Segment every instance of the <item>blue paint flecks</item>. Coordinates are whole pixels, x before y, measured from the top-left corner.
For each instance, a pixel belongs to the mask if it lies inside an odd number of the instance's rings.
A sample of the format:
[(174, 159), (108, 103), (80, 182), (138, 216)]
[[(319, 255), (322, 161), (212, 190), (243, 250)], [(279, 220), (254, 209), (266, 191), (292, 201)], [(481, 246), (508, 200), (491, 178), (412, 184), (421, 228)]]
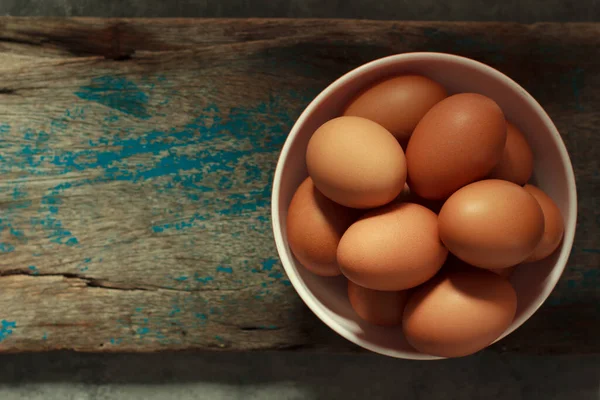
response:
[(208, 318), (206, 314), (202, 313), (196, 313), (195, 316), (198, 321), (198, 324), (201, 325), (205, 325)]
[[(160, 93), (176, 93), (168, 90), (169, 83), (166, 77), (152, 77), (133, 80), (117, 76), (105, 76), (94, 80), (77, 91), (76, 96), (89, 102), (83, 107), (73, 107), (50, 119), (47, 125), (30, 128), (9, 126), (0, 122), (0, 173), (18, 174), (24, 183), (38, 177), (35, 190), (42, 193), (41, 198), (31, 198), (32, 186), (16, 183), (0, 189), (1, 201), (7, 200), (4, 214), (0, 218), (0, 229), (3, 233), (0, 251), (16, 251), (20, 243), (25, 243), (31, 230), (45, 235), (44, 254), (56, 245), (79, 247), (83, 252), (86, 245), (64, 218), (75, 214), (66, 209), (67, 195), (82, 187), (117, 181), (155, 191), (148, 196), (166, 196), (183, 199), (171, 209), (152, 208), (152, 222), (147, 229), (157, 234), (167, 234), (185, 230), (204, 230), (206, 240), (213, 240), (212, 232), (205, 229), (204, 220), (215, 219), (226, 222), (229, 217), (248, 218), (248, 229), (267, 234), (270, 230), (269, 210), (273, 171), (259, 166), (267, 159), (275, 159), (293, 123), (302, 109), (314, 94), (309, 87), (305, 93), (280, 93), (257, 105), (220, 110), (215, 104), (189, 111), (193, 115), (187, 123), (166, 128), (163, 119), (152, 128), (140, 128), (139, 121), (132, 124), (132, 117), (143, 119), (155, 118), (158, 123), (157, 105), (161, 100), (153, 89), (160, 86)], [(169, 278), (181, 283), (176, 286), (193, 289), (211, 283), (223, 274), (236, 274), (236, 283), (244, 284), (242, 272), (274, 274), (264, 280), (270, 285), (287, 283), (277, 271), (278, 259), (267, 259), (256, 265), (238, 268), (230, 259), (223, 259), (212, 277), (184, 271), (184, 275)], [(100, 136), (73, 135), (87, 118), (87, 123), (98, 125)], [(129, 329), (150, 328), (153, 336), (157, 327), (135, 320)], [(73, 138), (73, 146), (62, 148), (56, 139), (66, 135)], [(237, 228), (229, 240), (241, 240), (248, 231)], [(88, 271), (88, 259), (77, 266), (81, 272)], [(31, 208), (34, 216), (24, 219), (22, 210)], [(187, 246), (198, 249), (199, 243), (192, 239)], [(9, 134), (13, 140), (7, 141), (1, 136)], [(181, 312), (186, 312), (184, 306), (180, 304)], [(160, 104), (169, 104), (166, 98)]]
[(278, 271), (277, 271), (270, 273), (268, 276), (275, 279), (279, 279), (283, 277), (284, 276), (282, 272)]
[(174, 229), (178, 231), (181, 230), (192, 227), (194, 226), (196, 221), (201, 221), (206, 220), (206, 217), (197, 213), (191, 217), (186, 220), (174, 222), (166, 223), (160, 225), (156, 225), (152, 227), (153, 232), (158, 233), (164, 232), (166, 230), (170, 229)]
[(288, 280), (281, 280), (281, 283), (285, 286), (291, 286), (291, 282)]
[(209, 283), (209, 282), (214, 280), (215, 279), (211, 276), (202, 277), (197, 273), (195, 273), (194, 276), (194, 280), (197, 282), (205, 284)]
[(111, 344), (114, 345), (118, 345), (122, 343), (123, 342), (123, 338), (111, 338), (110, 341)]
[(12, 195), (13, 200), (19, 200), (27, 197), (27, 193), (25, 192), (21, 186), (17, 185), (13, 188)]
[[(30, 220), (33, 229), (40, 227), (46, 232), (50, 242), (68, 246), (80, 246), (79, 241), (60, 220), (62, 192), (71, 188), (111, 181), (127, 181), (134, 183), (151, 180), (158, 193), (177, 190), (204, 209), (216, 209), (217, 213), (205, 214), (199, 213), (172, 221), (165, 221), (150, 227), (154, 233), (161, 233), (171, 229), (180, 230), (203, 226), (202, 221), (219, 216), (239, 216), (264, 210), (268, 212), (273, 171), (259, 169), (253, 157), (265, 153), (277, 153), (298, 113), (310, 96), (291, 92), (281, 97), (271, 97), (269, 101), (250, 108), (232, 108), (227, 114), (213, 104), (198, 111), (200, 116), (183, 126), (164, 130), (153, 130), (137, 133), (133, 128), (111, 125), (119, 116), (112, 111), (105, 119), (105, 135), (95, 140), (84, 138), (78, 150), (57, 149), (52, 140), (70, 127), (71, 121), (82, 120), (86, 117), (85, 108), (67, 109), (62, 116), (52, 119), (50, 132), (25, 129), (23, 134), (27, 139), (23, 145), (13, 147), (10, 152), (2, 154), (3, 161), (0, 165), (0, 172), (18, 171), (25, 176), (47, 175), (49, 170), (53, 176), (89, 171), (95, 178), (67, 181), (49, 189), (42, 199), (39, 215)], [(97, 78), (77, 92), (79, 97), (111, 106), (115, 109), (140, 114), (139, 106), (150, 102), (150, 93), (155, 84), (168, 85), (166, 79), (135, 83), (122, 77), (108, 76)], [(241, 168), (246, 170), (246, 180), (237, 192), (224, 197), (215, 196), (205, 197), (205, 193), (230, 189), (233, 183), (232, 174)], [(139, 155), (151, 156), (148, 163), (138, 163), (135, 169), (131, 168), (130, 158)], [(289, 109), (289, 101), (281, 101), (285, 97), (296, 97), (302, 99), (297, 110)], [(31, 200), (21, 199), (10, 203), (9, 207), (30, 208)], [(269, 230), (268, 224), (250, 226), (254, 230)], [(3, 123), (1, 132), (8, 133), (11, 128)], [(268, 218), (259, 216), (256, 221), (267, 222)], [(192, 148), (194, 152), (192, 157), (184, 152)], [(26, 192), (18, 188), (17, 197)], [(264, 183), (264, 187), (257, 188), (257, 182)], [(147, 111), (140, 111), (143, 118)]]
[(48, 338), (48, 336), (46, 332), (44, 332), (42, 338), (43, 341), (46, 341)]
[(34, 275), (38, 275), (39, 273), (39, 271), (36, 266), (32, 265), (28, 267), (29, 271)]
[(64, 243), (69, 246), (73, 246), (79, 243), (76, 237), (71, 237)]
[(15, 249), (16, 248), (12, 245), (8, 243), (0, 242), (0, 252), (5, 253), (13, 252)]
[(230, 267), (218, 266), (216, 269), (217, 272), (221, 272), (230, 274), (233, 273), (233, 269)]
[(136, 329), (136, 333), (141, 336), (143, 336), (147, 335), (150, 331), (151, 330), (147, 327), (140, 327)]
[(262, 269), (265, 271), (271, 271), (274, 265), (276, 265), (278, 261), (276, 258), (271, 258), (264, 260), (262, 264)]
[(175, 316), (177, 314), (181, 313), (181, 310), (179, 306), (175, 305), (174, 305), (168, 315), (171, 317)]
[(84, 258), (83, 263), (80, 263), (78, 266), (81, 272), (85, 272), (89, 270), (89, 265), (93, 259), (88, 257), (89, 258)]
[(13, 334), (13, 329), (16, 329), (17, 326), (15, 321), (11, 321), (4, 320), (0, 321), (0, 342), (1, 342)]
[(96, 102), (129, 115), (142, 119), (150, 119), (151, 116), (146, 109), (149, 101), (148, 95), (141, 90), (135, 83), (123, 77), (111, 76), (105, 76), (94, 78), (89, 86), (83, 86), (74, 94), (84, 100)]

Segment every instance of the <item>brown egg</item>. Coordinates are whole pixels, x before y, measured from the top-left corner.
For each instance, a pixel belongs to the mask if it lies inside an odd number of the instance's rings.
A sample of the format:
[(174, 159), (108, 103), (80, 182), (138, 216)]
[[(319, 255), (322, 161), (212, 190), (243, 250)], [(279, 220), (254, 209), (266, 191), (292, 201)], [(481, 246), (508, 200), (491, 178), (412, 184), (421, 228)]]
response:
[(295, 193), (288, 209), (286, 224), (288, 242), (293, 253), (303, 266), (316, 275), (325, 276), (335, 276), (341, 274), (336, 259), (336, 253), (339, 242), (344, 232), (358, 216), (356, 210), (347, 208), (333, 202), (320, 193), (314, 186), (311, 178), (307, 178), (298, 188)]
[(441, 273), (411, 293), (403, 317), (403, 331), (408, 342), (416, 349), (427, 354), (444, 357), (459, 357), (472, 354), (486, 347), (499, 337), (511, 324), (516, 313), (517, 301), (516, 292), (507, 280), (489, 271), (474, 268), (469, 270), (451, 271)]
[(471, 265), (483, 268), (498, 269), (510, 267), (520, 263), (533, 253), (544, 232), (544, 217), (542, 210), (533, 196), (520, 186), (504, 180), (484, 180), (467, 185), (456, 192), (446, 201), (441, 210), (438, 217), (440, 237), (450, 252)]
[(371, 208), (383, 205), (393, 200), (402, 190), (406, 181), (406, 160), (402, 149), (394, 137), (382, 126), (367, 119), (356, 117), (339, 117), (325, 123), (315, 132), (309, 141), (306, 156), (307, 167), (316, 187), (326, 196), (337, 203), (354, 208)]
[(376, 325), (385, 326), (392, 326), (401, 324), (403, 311), (408, 297), (408, 291), (381, 291), (369, 289), (357, 285), (351, 281), (348, 281), (348, 296), (352, 307), (359, 317), (366, 321)]
[(506, 142), (502, 157), (500, 161), (491, 172), (489, 176), (491, 178), (501, 179), (510, 181), (520, 185), (523, 185), (529, 181), (533, 171), (533, 153), (524, 135), (511, 123), (507, 121), (507, 135)]
[(561, 242), (564, 232), (564, 222), (560, 210), (551, 198), (540, 189), (532, 185), (528, 184), (523, 188), (528, 192), (537, 200), (543, 212), (545, 224), (544, 232), (542, 238), (531, 255), (527, 258), (526, 262), (534, 262), (545, 258), (552, 254), (557, 249)]
[(358, 285), (371, 289), (388, 291), (403, 290), (416, 286), (430, 279), (443, 265), (448, 252), (439, 239), (437, 218), (436, 214), (421, 205), (410, 203), (394, 203), (369, 212), (348, 228), (339, 243), (337, 254), (337, 259), (343, 274)]
[(506, 141), (506, 122), (501, 109), (494, 101), (482, 95), (471, 93), (464, 93), (448, 97), (437, 104), (424, 116), (415, 129), (409, 141), (406, 152), (409, 187), (419, 196), (429, 199), (444, 199), (463, 186), (486, 176), (501, 159)]
[(407, 141), (421, 118), (437, 103), (447, 97), (447, 93), (443, 86), (428, 78), (418, 75), (405, 75), (387, 79), (378, 83), (359, 94), (346, 108), (344, 115), (363, 117), (378, 123), (387, 129), (403, 144)]

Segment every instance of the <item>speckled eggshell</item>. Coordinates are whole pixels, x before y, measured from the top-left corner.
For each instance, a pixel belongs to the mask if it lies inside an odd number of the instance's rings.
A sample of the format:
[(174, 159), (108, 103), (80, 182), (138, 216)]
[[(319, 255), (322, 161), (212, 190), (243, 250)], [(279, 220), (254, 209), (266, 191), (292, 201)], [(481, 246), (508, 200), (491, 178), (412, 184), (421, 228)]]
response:
[(315, 187), (311, 178), (307, 178), (298, 188), (295, 193), (288, 209), (286, 224), (288, 243), (293, 253), (303, 266), (316, 275), (325, 276), (335, 276), (341, 274), (336, 259), (337, 247), (344, 232), (358, 216), (357, 210), (347, 208), (333, 202), (320, 193)]
[(529, 184), (523, 188), (528, 192), (537, 200), (543, 212), (545, 224), (544, 232), (542, 238), (531, 255), (527, 258), (526, 262), (531, 262), (543, 259), (551, 255), (559, 246), (562, 240), (564, 233), (564, 220), (558, 207), (548, 195), (538, 188)]
[(404, 307), (408, 298), (408, 291), (382, 291), (374, 290), (362, 287), (348, 280), (348, 296), (352, 307), (359, 317), (366, 321), (376, 325), (385, 326), (393, 326), (401, 324)]
[(389, 203), (401, 192), (406, 181), (406, 162), (403, 150), (391, 133), (375, 122), (359, 117), (346, 116), (333, 119), (325, 123), (314, 132), (308, 144), (306, 156), (307, 167), (316, 187), (327, 197), (340, 204), (359, 209), (376, 207)]
[(415, 129), (409, 141), (406, 151), (408, 174), (408, 183), (412, 191), (425, 199), (445, 199), (461, 187), (484, 177), (492, 170), (501, 159), (506, 141), (506, 125), (505, 118), (499, 106), (490, 98), (475, 93), (464, 93), (451, 96), (434, 105), (421, 120)]
[(418, 123), (427, 112), (436, 104), (448, 96), (444, 87), (431, 79), (418, 75), (404, 75), (386, 79), (372, 86), (359, 94), (346, 108), (344, 115), (363, 117), (378, 123), (389, 131), (402, 143), (406, 143)]
[(505, 147), (500, 162), (494, 167), (489, 176), (491, 178), (507, 180), (520, 185), (526, 184), (531, 177), (533, 170), (533, 153), (524, 135), (511, 123), (507, 121), (507, 137)]
[(375, 290), (394, 291), (412, 288), (430, 279), (442, 266), (447, 256), (448, 252), (439, 239), (437, 217), (435, 213), (423, 206), (412, 203), (394, 203), (369, 212), (349, 227), (340, 241), (337, 253), (337, 260), (344, 275), (358, 285)]
[(412, 292), (405, 308), (403, 319), (403, 332), (408, 342), (416, 349), (427, 354), (444, 357), (459, 357), (472, 354), (486, 347), (499, 337), (511, 324), (516, 313), (517, 295), (508, 280), (490, 271), (473, 268), (467, 269), (444, 271)]
[(544, 232), (544, 215), (535, 198), (519, 185), (503, 180), (484, 180), (467, 185), (456, 192), (444, 203), (438, 216), (440, 238), (452, 254), (470, 264), (481, 268), (496, 269), (511, 267), (520, 263), (530, 256), (540, 241)]

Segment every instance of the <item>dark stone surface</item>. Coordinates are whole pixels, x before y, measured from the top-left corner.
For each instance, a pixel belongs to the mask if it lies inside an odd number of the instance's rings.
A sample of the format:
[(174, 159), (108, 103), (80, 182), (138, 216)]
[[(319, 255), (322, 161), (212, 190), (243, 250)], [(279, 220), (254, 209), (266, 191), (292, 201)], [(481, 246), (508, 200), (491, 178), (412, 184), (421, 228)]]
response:
[(342, 400), (361, 399), (467, 399), (522, 400), (551, 399), (555, 400), (598, 399), (599, 391), (598, 368), (600, 356), (565, 356), (545, 357), (483, 352), (474, 356), (459, 359), (425, 362), (398, 360), (375, 355), (312, 354), (295, 352), (277, 353), (203, 353), (178, 353), (103, 355), (63, 353), (4, 355), (0, 358), (0, 396), (3, 400), (22, 399), (129, 399), (177, 399), (181, 400), (194, 399), (293, 399)]

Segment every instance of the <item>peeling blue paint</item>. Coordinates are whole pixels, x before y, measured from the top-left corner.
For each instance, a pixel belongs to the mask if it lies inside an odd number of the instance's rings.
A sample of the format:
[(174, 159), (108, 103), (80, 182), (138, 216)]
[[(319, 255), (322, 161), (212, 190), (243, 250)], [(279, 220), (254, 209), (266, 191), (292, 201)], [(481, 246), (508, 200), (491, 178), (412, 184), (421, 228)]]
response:
[(149, 102), (148, 95), (142, 91), (135, 83), (122, 77), (112, 76), (101, 76), (103, 77), (94, 78), (89, 86), (83, 86), (74, 94), (82, 99), (89, 101), (96, 102), (124, 113), (142, 119), (150, 119), (151, 117), (146, 108)]
[(170, 316), (168, 317), (172, 317), (179, 313), (181, 313), (181, 310), (179, 306), (175, 305), (174, 304), (171, 310), (168, 315)]
[(12, 245), (8, 243), (0, 242), (0, 252), (6, 253), (13, 252), (15, 249), (16, 248)]
[(39, 273), (39, 271), (36, 266), (32, 265), (27, 268), (32, 272), (33, 275), (38, 275)]
[(152, 226), (153, 232), (158, 233), (164, 232), (166, 230), (170, 229), (174, 229), (178, 231), (195, 226), (195, 221), (203, 221), (207, 219), (207, 217), (196, 213), (191, 217), (186, 220), (175, 222), (171, 222)]
[[(162, 84), (161, 93), (169, 86), (167, 77), (146, 79), (136, 83), (120, 76), (105, 76), (91, 80), (90, 84), (76, 91), (76, 95), (85, 100), (102, 104), (112, 109), (103, 120), (105, 136), (92, 140), (86, 138), (72, 151), (56, 148), (54, 139), (70, 128), (71, 121), (86, 120), (86, 111), (91, 105), (69, 109), (51, 121), (50, 132), (25, 128), (19, 131), (25, 140), (22, 145), (10, 144), (11, 148), (1, 154), (0, 172), (16, 171), (25, 177), (50, 175), (54, 178), (74, 172), (89, 171), (94, 178), (63, 182), (49, 189), (43, 197), (37, 215), (29, 221), (32, 229), (42, 228), (51, 243), (69, 246), (81, 246), (80, 240), (61, 221), (61, 197), (66, 189), (110, 181), (128, 181), (133, 183), (151, 180), (158, 192), (178, 190), (204, 209), (216, 208), (217, 213), (205, 214), (199, 213), (172, 221), (166, 220), (150, 227), (154, 233), (203, 227), (202, 221), (217, 216), (239, 216), (269, 208), (272, 171), (258, 168), (254, 157), (262, 153), (277, 153), (295, 119), (312, 94), (287, 93), (250, 108), (237, 107), (224, 112), (214, 104), (197, 111), (199, 116), (182, 126), (169, 129), (140, 132), (122, 122), (115, 124), (123, 113), (143, 118), (149, 117), (149, 104), (153, 102), (152, 89)], [(233, 186), (232, 174), (240, 168), (245, 170), (246, 178), (239, 192), (225, 197), (206, 197), (203, 193), (223, 191)], [(28, 208), (32, 206), (25, 187), (15, 187), (13, 196), (20, 200), (10, 203), (11, 208)], [(151, 155), (151, 162), (138, 164), (136, 169), (131, 168), (130, 158), (139, 155)], [(297, 109), (289, 109), (289, 101), (281, 101), (285, 96), (303, 99)], [(1, 247), (3, 252), (14, 251), (15, 243), (9, 243)], [(1, 123), (0, 135), (9, 133), (12, 127)], [(27, 232), (27, 226), (14, 226), (14, 232)], [(191, 146), (198, 148), (191, 157), (184, 152)], [(259, 216), (256, 221), (267, 222), (269, 218)], [(264, 187), (257, 188), (256, 182), (264, 183)], [(5, 218), (9, 223), (14, 215)], [(253, 224), (250, 229), (258, 230)]]
[(271, 258), (264, 260), (262, 264), (262, 269), (265, 271), (271, 271), (274, 265), (275, 267), (276, 263), (277, 265), (278, 259), (274, 258)]
[[(182, 203), (171, 205), (171, 209), (152, 208), (148, 233), (164, 236), (185, 230), (194, 230), (186, 246), (194, 253), (200, 244), (194, 234), (200, 231), (208, 241), (215, 237), (205, 226), (205, 221), (212, 219), (249, 218), (248, 228), (231, 232), (230, 241), (241, 240), (250, 230), (266, 235), (270, 229), (269, 207), (274, 170), (260, 166), (266, 157), (274, 161), (290, 129), (302, 109), (314, 94), (309, 87), (305, 93), (281, 93), (258, 105), (221, 109), (215, 104), (190, 111), (190, 119), (185, 124), (165, 127), (163, 118), (152, 128), (138, 120), (160, 119), (155, 106), (169, 104), (165, 93), (175, 95), (166, 76), (131, 79), (120, 76), (106, 76), (94, 79), (74, 92), (84, 106), (72, 107), (50, 118), (46, 127), (12, 127), (0, 121), (0, 173), (18, 174), (24, 183), (0, 189), (0, 196), (9, 200), (0, 221), (0, 229), (3, 233), (0, 252), (17, 251), (19, 244), (26, 243), (32, 231), (46, 240), (38, 257), (50, 251), (70, 251), (69, 246), (78, 248), (82, 255), (88, 245), (65, 218), (74, 214), (65, 208), (71, 194), (85, 192), (83, 187), (119, 181), (142, 187), (151, 196), (168, 196), (182, 199)], [(165, 277), (179, 283), (175, 286), (193, 290), (235, 272), (235, 283), (244, 284), (244, 273), (269, 272), (268, 285), (278, 284), (281, 273), (274, 270), (278, 259), (268, 259), (251, 269), (247, 262), (241, 267), (234, 266), (229, 258), (216, 262), (214, 276), (183, 270), (180, 276)], [(126, 325), (141, 337), (164, 337), (153, 324), (157, 320), (150, 316), (137, 315)], [(82, 121), (98, 125), (102, 136), (72, 135)], [(195, 312), (178, 299), (173, 309), (164, 311), (177, 322), (178, 313)], [(59, 145), (57, 139), (66, 136), (73, 138), (73, 145), (66, 149)], [(92, 256), (75, 265), (79, 271), (86, 272), (91, 264)], [(35, 193), (41, 193), (41, 197), (31, 198), (33, 191), (30, 181), (36, 181)], [(23, 209), (30, 209), (34, 216), (22, 219)], [(206, 307), (203, 315), (213, 314), (221, 310)], [(103, 262), (100, 256), (94, 259), (95, 263)], [(197, 207), (190, 213), (189, 203)], [(11, 134), (10, 142), (2, 137)]]
[(195, 316), (195, 318), (199, 320), (199, 324), (202, 325), (204, 325), (208, 319), (207, 315), (203, 313), (196, 313)]
[(284, 276), (282, 272), (278, 271), (277, 271), (269, 274), (268, 276), (275, 279), (279, 279), (283, 277)]
[(139, 327), (141, 328), (137, 328), (136, 333), (141, 336), (143, 336), (147, 335), (150, 331), (151, 330), (147, 327)]
[(197, 283), (198, 282), (205, 284), (209, 283), (209, 282), (214, 280), (214, 278), (212, 276), (200, 277), (198, 273), (196, 273), (198, 272), (194, 273), (194, 279)]
[(0, 342), (4, 341), (8, 337), (13, 334), (13, 329), (16, 329), (17, 326), (15, 321), (11, 321), (3, 320), (1, 321), (0, 322)]

